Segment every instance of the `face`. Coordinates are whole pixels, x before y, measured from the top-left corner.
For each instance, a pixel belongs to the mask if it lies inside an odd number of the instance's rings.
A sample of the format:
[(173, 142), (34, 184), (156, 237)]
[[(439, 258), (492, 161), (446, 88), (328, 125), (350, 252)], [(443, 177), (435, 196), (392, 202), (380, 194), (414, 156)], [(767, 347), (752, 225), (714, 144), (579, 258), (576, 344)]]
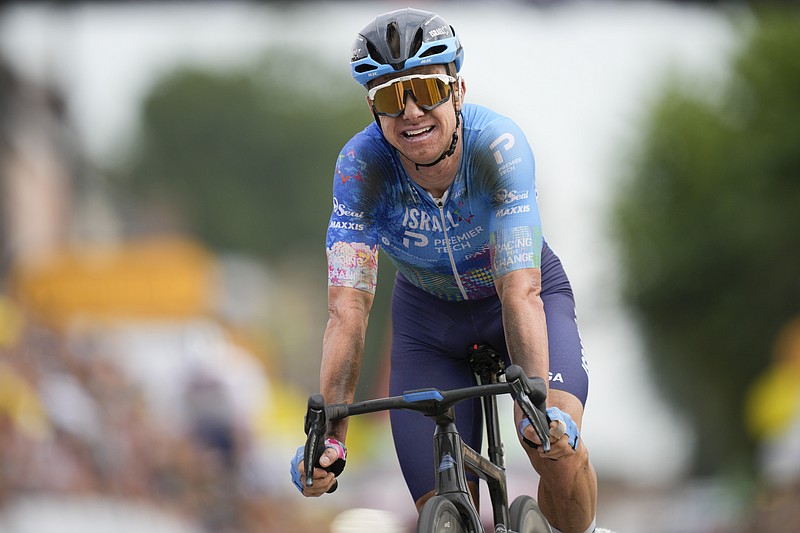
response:
[[(459, 91), (453, 90), (449, 100), (430, 110), (423, 109), (407, 94), (405, 101), (405, 108), (398, 117), (379, 116), (380, 124), (385, 137), (389, 143), (414, 162), (425, 163), (434, 161), (450, 146), (456, 123), (455, 110), (460, 110), (464, 90), (463, 84), (460, 80), (453, 85)], [(442, 64), (425, 67), (420, 67), (407, 71), (382, 77), (374, 82), (373, 87), (401, 77), (416, 74), (446, 74), (446, 69)], [(372, 103), (367, 96), (367, 101), (372, 109)]]

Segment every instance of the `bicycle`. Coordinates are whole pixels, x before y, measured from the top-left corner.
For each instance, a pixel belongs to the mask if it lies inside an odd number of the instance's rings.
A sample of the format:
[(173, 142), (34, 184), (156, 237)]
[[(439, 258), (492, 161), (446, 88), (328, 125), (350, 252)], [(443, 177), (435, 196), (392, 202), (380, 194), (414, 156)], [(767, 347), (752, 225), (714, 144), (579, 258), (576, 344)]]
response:
[[(511, 365), (506, 369), (498, 353), (488, 346), (472, 344), (469, 361), (478, 385), (444, 391), (433, 388), (408, 391), (399, 396), (374, 399), (348, 404), (325, 404), (320, 393), (309, 397), (304, 426), (307, 437), (304, 453), (306, 485), (313, 486), (313, 469), (324, 449), (323, 438), (327, 422), (351, 416), (395, 409), (419, 411), (434, 420), (435, 494), (424, 505), (417, 521), (417, 533), (485, 533), (479, 513), (468, 490), (466, 475), (467, 468), (487, 483), (491, 502), (495, 533), (551, 533), (551, 529), (532, 496), (520, 495), (508, 506), (504, 452), (498, 421), (497, 396), (510, 393), (531, 423), (545, 451), (549, 451), (549, 430), (546, 413), (546, 385), (541, 378), (528, 378), (520, 366)], [(455, 425), (454, 405), (462, 400), (481, 398), (487, 437), (487, 455), (482, 455), (463, 442)], [(336, 484), (328, 492), (334, 492)]]

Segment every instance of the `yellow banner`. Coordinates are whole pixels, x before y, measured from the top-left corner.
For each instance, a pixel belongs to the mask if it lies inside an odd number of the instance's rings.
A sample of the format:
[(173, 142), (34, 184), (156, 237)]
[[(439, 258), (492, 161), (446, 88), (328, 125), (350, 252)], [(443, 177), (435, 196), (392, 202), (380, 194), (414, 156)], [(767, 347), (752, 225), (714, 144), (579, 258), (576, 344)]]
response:
[(214, 290), (213, 259), (209, 252), (196, 243), (181, 239), (159, 239), (131, 243), (112, 248), (77, 248), (64, 251), (38, 264), (17, 268), (12, 275), (12, 284), (19, 299), (27, 310), (58, 326), (73, 317), (86, 315), (101, 318), (180, 317), (202, 314), (210, 311)]

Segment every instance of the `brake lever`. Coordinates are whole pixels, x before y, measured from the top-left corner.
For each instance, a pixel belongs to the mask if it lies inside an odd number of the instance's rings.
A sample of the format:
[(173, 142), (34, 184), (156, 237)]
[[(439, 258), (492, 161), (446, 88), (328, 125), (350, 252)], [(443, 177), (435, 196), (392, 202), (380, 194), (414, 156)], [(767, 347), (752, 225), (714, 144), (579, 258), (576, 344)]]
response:
[[(321, 394), (314, 394), (308, 398), (307, 412), (304, 421), (304, 430), (307, 436), (304, 452), (304, 468), (306, 477), (305, 485), (309, 487), (313, 487), (313, 472), (324, 450), (324, 436), (327, 424), (324, 406), (324, 399)], [(338, 481), (334, 481), (334, 485), (326, 492), (333, 493), (338, 487)]]
[(546, 414), (546, 389), (543, 379), (538, 377), (529, 378), (518, 365), (511, 365), (506, 370), (506, 379), (512, 390), (512, 395), (531, 424), (542, 445), (544, 452), (550, 451), (549, 426)]

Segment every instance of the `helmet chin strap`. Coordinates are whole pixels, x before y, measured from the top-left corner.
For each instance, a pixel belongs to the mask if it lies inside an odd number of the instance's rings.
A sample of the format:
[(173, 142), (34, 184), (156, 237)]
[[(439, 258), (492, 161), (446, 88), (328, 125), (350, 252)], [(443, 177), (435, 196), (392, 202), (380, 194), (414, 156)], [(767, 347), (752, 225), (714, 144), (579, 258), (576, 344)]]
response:
[(434, 161), (430, 163), (418, 163), (412, 160), (403, 154), (408, 159), (414, 164), (417, 170), (424, 166), (425, 168), (434, 166), (446, 158), (452, 156), (455, 151), (458, 141), (458, 130), (460, 123), (460, 111), (455, 111), (456, 119), (456, 123), (450, 146)]
[[(455, 152), (458, 141), (458, 130), (460, 123), (461, 110), (456, 110), (455, 113), (456, 119), (456, 123), (450, 146), (434, 161), (430, 163), (417, 163), (403, 153), (398, 150), (401, 155), (413, 163), (418, 171), (422, 167), (426, 168), (434, 166), (446, 158), (452, 156)], [(373, 114), (378, 127), (382, 130), (379, 117), (373, 109)]]

